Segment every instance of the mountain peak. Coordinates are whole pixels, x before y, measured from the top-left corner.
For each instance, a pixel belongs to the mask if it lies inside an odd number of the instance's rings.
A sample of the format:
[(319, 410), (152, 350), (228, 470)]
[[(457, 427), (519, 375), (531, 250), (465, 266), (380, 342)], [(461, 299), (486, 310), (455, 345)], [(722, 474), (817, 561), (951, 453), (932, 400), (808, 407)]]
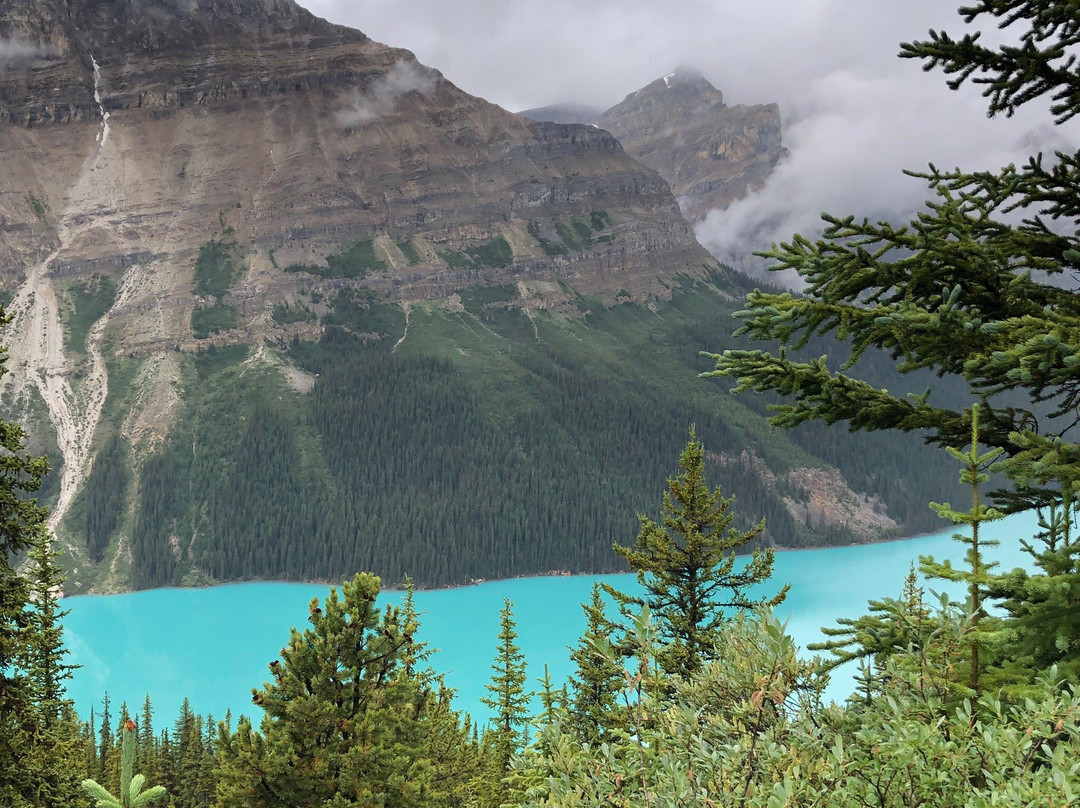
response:
[(635, 115), (645, 110), (661, 107), (668, 111), (664, 114), (693, 115), (705, 109), (724, 106), (723, 94), (694, 68), (680, 67), (629, 95), (619, 104), (607, 111), (606, 117), (621, 114)]
[(752, 189), (761, 186), (776, 162), (786, 153), (782, 146), (779, 110), (776, 104), (728, 107), (723, 100), (723, 94), (694, 68), (680, 67), (628, 96), (621, 102), (605, 112), (598, 123), (617, 137), (627, 151), (666, 178), (678, 198), (684, 214), (692, 221), (703, 217), (709, 210), (723, 208)]

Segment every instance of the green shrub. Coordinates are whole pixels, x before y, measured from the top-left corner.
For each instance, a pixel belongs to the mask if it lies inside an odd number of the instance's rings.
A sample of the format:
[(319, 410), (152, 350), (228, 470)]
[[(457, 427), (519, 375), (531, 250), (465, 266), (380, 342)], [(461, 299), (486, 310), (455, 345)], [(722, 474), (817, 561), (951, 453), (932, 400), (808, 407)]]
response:
[(558, 256), (567, 254), (568, 250), (563, 244), (557, 244), (545, 238), (540, 229), (539, 223), (535, 222), (530, 222), (527, 229), (529, 233), (537, 242), (544, 253), (549, 256)]
[(95, 274), (89, 278), (72, 284), (69, 290), (73, 304), (72, 310), (66, 319), (68, 343), (68, 348), (79, 351), (85, 351), (88, 333), (93, 324), (105, 314), (114, 303), (116, 295), (116, 283), (110, 278), (101, 274)]
[(193, 282), (193, 292), (198, 295), (209, 295), (219, 299), (234, 285), (240, 270), (235, 258), (236, 244), (233, 240), (212, 240), (201, 246), (195, 265), (195, 272)]
[(285, 267), (285, 271), (290, 273), (303, 272), (325, 278), (356, 279), (365, 277), (370, 271), (386, 269), (387, 264), (376, 256), (374, 241), (369, 239), (352, 242), (341, 252), (327, 256), (325, 267), (312, 264), (294, 263)]
[(283, 303), (279, 303), (275, 305), (272, 313), (272, 317), (275, 322), (282, 325), (291, 323), (311, 321), (317, 318), (314, 312), (302, 306), (293, 307)]
[(234, 328), (238, 322), (238, 314), (236, 309), (218, 300), (213, 305), (194, 308), (191, 318), (191, 326), (195, 337), (201, 339), (216, 333)]
[(397, 246), (401, 251), (408, 261), (410, 265), (417, 265), (420, 261), (420, 257), (418, 252), (412, 242), (408, 237), (397, 242)]

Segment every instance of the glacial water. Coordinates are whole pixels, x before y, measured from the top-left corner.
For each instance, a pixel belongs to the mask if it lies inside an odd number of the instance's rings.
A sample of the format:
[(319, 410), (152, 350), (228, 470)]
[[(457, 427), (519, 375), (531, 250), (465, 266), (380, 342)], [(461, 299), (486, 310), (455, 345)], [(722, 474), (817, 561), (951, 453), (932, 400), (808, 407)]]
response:
[[(267, 667), (288, 639), (290, 626), (305, 627), (310, 599), (327, 594), (325, 585), (278, 583), (246, 583), (199, 589), (162, 589), (120, 595), (68, 597), (62, 604), (71, 611), (63, 623), (71, 661), (80, 665), (67, 689), (84, 719), (107, 690), (115, 712), (123, 700), (135, 711), (150, 694), (159, 728), (171, 725), (185, 696), (195, 711), (221, 718), (229, 708), (234, 715), (259, 713), (251, 702), (251, 689), (269, 678)], [(420, 638), (439, 650), (430, 662), (458, 692), (457, 706), (480, 718), (489, 715), (479, 700), (489, 679), (504, 597), (513, 601), (520, 646), (528, 658), (530, 679), (535, 683), (547, 664), (553, 683), (562, 683), (571, 671), (567, 647), (575, 644), (585, 625), (580, 603), (589, 599), (592, 580), (604, 580), (625, 591), (637, 591), (632, 575), (521, 578), (416, 594), (416, 603), (423, 614)], [(929, 536), (868, 545), (777, 553), (770, 593), (783, 583), (792, 584), (787, 600), (778, 611), (800, 646), (821, 638), (820, 627), (834, 624), (837, 617), (863, 615), (868, 599), (898, 596), (910, 564), (925, 554), (961, 562), (964, 547), (950, 539), (953, 529)], [(983, 528), (983, 537), (1002, 541), (989, 555), (1005, 569), (1027, 565), (1028, 557), (1019, 550), (1018, 538), (1031, 536), (1036, 526), (1034, 514), (1021, 514)], [(836, 675), (828, 693), (839, 701), (850, 691), (850, 677)], [(927, 583), (927, 590), (942, 591), (942, 581)], [(400, 600), (400, 593), (385, 593), (387, 601)]]

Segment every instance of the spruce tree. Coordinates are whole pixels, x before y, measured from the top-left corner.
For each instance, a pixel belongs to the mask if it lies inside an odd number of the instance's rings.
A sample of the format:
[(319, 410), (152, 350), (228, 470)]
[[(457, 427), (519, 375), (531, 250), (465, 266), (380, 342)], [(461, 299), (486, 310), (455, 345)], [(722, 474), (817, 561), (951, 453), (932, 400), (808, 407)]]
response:
[(124, 721), (120, 731), (122, 739), (121, 764), (119, 783), (115, 794), (93, 779), (87, 779), (82, 782), (83, 789), (96, 801), (97, 808), (142, 808), (165, 795), (165, 788), (159, 785), (143, 790), (146, 782), (144, 774), (134, 774), (134, 765), (137, 728), (135, 722), (129, 718)]
[(1070, 486), (1062, 491), (1062, 503), (1039, 514), (1040, 530), (1031, 541), (1021, 540), (1021, 545), (1041, 574), (1033, 574), (1022, 568), (994, 577), (987, 585), (987, 594), (1007, 617), (1007, 631), (1003, 632), (993, 670), (988, 671), (989, 683), (1015, 697), (1026, 696), (1033, 681), (1032, 672), (1055, 667), (1064, 681), (1080, 681), (1080, 543), (1076, 531), (1078, 503)]
[(705, 478), (705, 448), (691, 428), (689, 440), (680, 457), (681, 473), (668, 479), (668, 490), (663, 493), (663, 516), (660, 524), (640, 514), (641, 529), (633, 547), (614, 545), (615, 552), (626, 559), (646, 593), (642, 596), (629, 596), (605, 585), (604, 589), (616, 599), (625, 612), (647, 606), (656, 622), (663, 647), (658, 659), (666, 673), (688, 675), (717, 652), (716, 644), (726, 608), (746, 609), (763, 605), (776, 606), (786, 597), (787, 585), (772, 597), (753, 598), (748, 590), (770, 578), (773, 562), (773, 549), (755, 550), (743, 566), (737, 567), (735, 551), (758, 539), (765, 528), (764, 520), (746, 532), (734, 527), (733, 497), (724, 498), (719, 487), (710, 491)]
[(625, 669), (601, 650), (610, 646), (610, 640), (617, 630), (615, 624), (606, 617), (600, 584), (593, 583), (590, 602), (582, 605), (586, 618), (586, 628), (578, 645), (571, 650), (570, 657), (576, 668), (570, 679), (570, 709), (573, 725), (583, 741), (598, 742), (625, 723), (625, 716), (620, 715), (619, 696), (626, 682)]
[[(825, 214), (827, 228), (816, 241), (799, 235), (762, 255), (774, 260), (773, 269), (797, 271), (806, 286), (802, 295), (757, 290), (749, 295), (740, 333), (780, 345), (778, 352), (743, 350), (716, 355), (716, 375), (736, 377), (738, 391), (778, 392), (784, 399), (771, 422), (789, 428), (810, 420), (847, 423), (851, 429), (917, 431), (942, 447), (963, 445), (972, 431), (973, 412), (941, 405), (931, 391), (906, 399), (857, 379), (857, 362), (869, 350), (890, 354), (903, 374), (920, 370), (961, 379), (979, 405), (979, 441), (1002, 451), (1001, 468), (1012, 480), (1009, 489), (991, 492), (994, 502), (1008, 512), (1034, 507), (1054, 511), (1076, 487), (1080, 456), (1075, 414), (1080, 406), (1080, 298), (1069, 280), (1080, 268), (1080, 152), (1062, 152), (1045, 161), (1041, 154), (996, 172), (929, 169), (911, 176), (926, 182), (934, 199), (906, 225)], [(944, 69), (953, 90), (968, 81), (983, 86), (991, 114), (1011, 115), (1021, 106), (1049, 96), (1049, 109), (1061, 123), (1080, 112), (1080, 22), (1073, 1), (979, 0), (959, 10), (966, 23), (986, 21), (1010, 30), (1005, 44), (987, 45), (978, 33), (955, 37), (933, 30), (928, 41), (901, 44), (901, 56), (923, 60), (925, 70)], [(1020, 615), (1042, 590), (1075, 590), (1080, 560), (1074, 553), (1039, 558), (1039, 581), (1015, 576), (1013, 612)], [(794, 353), (816, 336), (831, 335), (852, 345), (851, 359), (837, 369), (824, 357), (807, 361)], [(1044, 648), (1061, 625), (1046, 625), (1044, 638), (1028, 637)], [(1080, 660), (1080, 643), (1065, 641), (1071, 649), (1060, 661)], [(1016, 675), (1032, 681), (1037, 670)]]
[(313, 600), (309, 610), (309, 629), (293, 630), (288, 644), (270, 665), (272, 680), (253, 690), (253, 701), (265, 712), (258, 732), (245, 717), (232, 732), (223, 723), (219, 728), (219, 801), (228, 806), (259, 808), (325, 805), (343, 808), (377, 805), (389, 808), (456, 805), (461, 801), (464, 785), (475, 775), (475, 755), (457, 713), (450, 708), (450, 694), (432, 671), (408, 671), (418, 658), (412, 634), (416, 624), (395, 607), (378, 608), (379, 578), (365, 572), (343, 586), (341, 594), (333, 587), (325, 601)]
[(983, 523), (1001, 518), (1001, 512), (982, 504), (980, 486), (989, 480), (988, 470), (1003, 451), (1000, 447), (985, 453), (979, 452), (979, 431), (978, 404), (971, 409), (971, 441), (969, 450), (963, 453), (949, 446), (949, 453), (963, 464), (960, 480), (972, 490), (972, 506), (968, 511), (958, 512), (948, 504), (931, 503), (931, 507), (941, 516), (956, 524), (970, 525), (971, 535), (954, 534), (953, 538), (967, 546), (966, 559), (970, 569), (957, 571), (948, 561), (939, 564), (931, 557), (920, 558), (920, 568), (926, 577), (965, 582), (969, 589), (968, 610), (971, 615), (971, 630), (969, 687), (977, 694), (979, 687), (980, 661), (980, 646), (979, 625), (985, 613), (982, 602), (984, 592), (990, 580), (989, 570), (998, 565), (985, 559), (984, 552), (988, 547), (997, 546), (997, 541), (980, 540), (980, 528)]
[(481, 702), (493, 711), (493, 745), (496, 759), (502, 772), (509, 770), (511, 758), (524, 746), (524, 731), (529, 719), (528, 708), (532, 693), (526, 690), (526, 662), (524, 654), (516, 643), (517, 635), (511, 600), (505, 599), (503, 608), (500, 612), (500, 630), (495, 658), (492, 667), (493, 675), (486, 688), (489, 695), (481, 697)]
[[(32, 619), (28, 608), (31, 587), (14, 566), (45, 529), (45, 511), (30, 497), (39, 489), (47, 467), (45, 458), (32, 456), (25, 450), (27, 435), (17, 424), (0, 419), (0, 805), (22, 805), (32, 792), (34, 784), (28, 781), (27, 756), (34, 755), (33, 736), (41, 718), (34, 701), (34, 690), (24, 665), (27, 654), (27, 632)], [(0, 348), (0, 375), (4, 374), (7, 357), (6, 349)], [(0, 311), (0, 326), (10, 320)]]
[(29, 555), (29, 570), (28, 577), (31, 589), (31, 601), (26, 632), (26, 667), (33, 697), (45, 728), (49, 728), (55, 723), (65, 702), (65, 682), (71, 678), (72, 671), (78, 667), (64, 661), (68, 653), (63, 644), (61, 621), (68, 612), (58, 605), (65, 576), (56, 561), (57, 552), (52, 549), (50, 535), (43, 528), (35, 536)]
[(888, 660), (896, 654), (919, 654), (937, 628), (931, 611), (924, 599), (924, 590), (919, 586), (915, 567), (911, 565), (899, 598), (874, 599), (869, 602), (867, 614), (857, 618), (838, 618), (836, 627), (824, 627), (820, 630), (827, 640), (807, 645), (809, 651), (829, 651), (833, 658), (821, 667), (828, 672), (846, 663), (858, 662), (859, 668), (854, 678), (857, 686), (851, 701), (856, 706), (870, 706), (875, 699), (888, 689)]

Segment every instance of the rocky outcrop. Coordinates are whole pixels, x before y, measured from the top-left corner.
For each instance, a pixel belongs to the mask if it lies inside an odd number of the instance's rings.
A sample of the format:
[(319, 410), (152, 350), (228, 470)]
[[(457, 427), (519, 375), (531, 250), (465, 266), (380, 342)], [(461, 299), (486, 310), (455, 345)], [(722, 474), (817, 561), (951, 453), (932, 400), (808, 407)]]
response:
[(656, 171), (669, 183), (685, 216), (694, 222), (711, 210), (727, 208), (733, 201), (762, 186), (777, 162), (787, 153), (782, 145), (779, 107), (775, 104), (726, 106), (722, 93), (694, 70), (682, 68), (631, 94), (602, 114), (569, 104), (527, 110), (521, 114), (539, 120), (592, 123), (611, 132), (631, 155)]
[(723, 208), (761, 186), (785, 151), (782, 146), (779, 108), (776, 104), (727, 106), (720, 91), (694, 71), (680, 69), (631, 94), (623, 101), (605, 112), (599, 123), (617, 137), (629, 153), (659, 173), (669, 182), (685, 215), (692, 221), (700, 219), (710, 210)]
[[(252, 250), (253, 279), (268, 284), (275, 262), (316, 261), (354, 240), (419, 238), (423, 260), (404, 273), (389, 272), (400, 295), (412, 295), (416, 275), (425, 289), (438, 290), (448, 265), (437, 256), (501, 236), (513, 246), (514, 260), (505, 273), (558, 278), (569, 274), (602, 295), (606, 281), (589, 282), (593, 270), (614, 266), (644, 293), (663, 293), (662, 277), (710, 260), (678, 220), (675, 203), (663, 181), (629, 157), (612, 137), (588, 127), (551, 125), (524, 120), (458, 90), (437, 72), (418, 64), (410, 53), (373, 42), (361, 33), (320, 20), (288, 0), (25, 0), (0, 6), (0, 37), (7, 46), (0, 92), (0, 147), (14, 168), (0, 185), (1, 271), (10, 284), (25, 275), (26, 267), (60, 247), (53, 267), (128, 265), (130, 255), (151, 253), (181, 291), (191, 253), (225, 226)], [(530, 221), (589, 216), (594, 209), (610, 214), (610, 237), (587, 248), (548, 255), (528, 233)], [(71, 191), (88, 168), (94, 172), (93, 188), (76, 200)], [(78, 226), (78, 243), (60, 244), (59, 233)]]

